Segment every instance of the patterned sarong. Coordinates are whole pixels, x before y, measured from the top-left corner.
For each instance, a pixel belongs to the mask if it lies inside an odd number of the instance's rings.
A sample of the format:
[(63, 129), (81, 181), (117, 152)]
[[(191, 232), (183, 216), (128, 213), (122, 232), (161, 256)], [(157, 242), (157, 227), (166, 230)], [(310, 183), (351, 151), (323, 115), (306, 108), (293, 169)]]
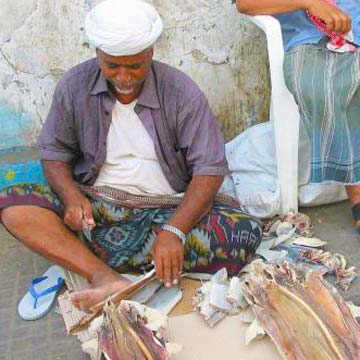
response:
[[(294, 48), (285, 55), (284, 68), (286, 84), (294, 96), (299, 108), (301, 116), (301, 126), (305, 127), (311, 149), (311, 167), (310, 182), (316, 183), (327, 182), (335, 182), (345, 184), (355, 184), (360, 182), (360, 48), (357, 48), (355, 53), (336, 53), (329, 51), (326, 47), (326, 40), (316, 45), (301, 45)], [(303, 156), (301, 151), (298, 156)]]
[[(135, 196), (128, 196), (124, 193), (113, 190), (97, 188), (82, 188), (93, 205), (93, 214), (96, 226), (92, 232), (92, 239), (86, 243), (94, 253), (112, 267), (120, 271), (135, 268), (142, 269), (150, 265), (152, 259), (150, 252), (160, 226), (168, 221), (175, 210), (179, 200), (167, 197), (161, 197), (157, 199)], [(188, 235), (184, 248), (184, 269), (188, 271), (212, 273), (225, 266), (230, 274), (237, 274), (250, 259), (259, 245), (262, 237), (262, 230), (259, 222), (244, 212), (239, 205), (236, 207), (230, 206), (231, 202), (225, 197), (219, 197), (208, 215), (204, 216)], [(63, 206), (59, 198), (48, 186), (41, 184), (14, 184), (9, 187), (0, 189), (0, 209), (14, 205), (34, 205), (50, 209), (62, 216), (63, 212)], [(154, 201), (159, 201), (156, 208)]]

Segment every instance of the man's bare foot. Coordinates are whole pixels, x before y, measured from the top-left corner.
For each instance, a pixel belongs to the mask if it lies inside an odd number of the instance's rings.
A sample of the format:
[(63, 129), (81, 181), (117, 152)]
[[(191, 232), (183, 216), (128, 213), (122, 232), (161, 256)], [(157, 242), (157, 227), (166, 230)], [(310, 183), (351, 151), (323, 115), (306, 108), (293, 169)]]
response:
[(80, 310), (87, 311), (93, 306), (109, 297), (111, 295), (119, 291), (124, 289), (129, 286), (131, 282), (120, 275), (115, 273), (111, 273), (109, 274), (98, 274), (94, 276), (91, 284), (91, 288), (85, 290), (74, 292), (71, 297), (72, 302), (74, 306)]
[(356, 230), (357, 229), (360, 233), (360, 220), (357, 220), (355, 223)]
[[(345, 186), (349, 199), (350, 205), (352, 209), (356, 206), (360, 206), (360, 185), (347, 185), (349, 186)], [(353, 213), (355, 221), (355, 226), (358, 231), (360, 231), (360, 220), (357, 215), (356, 217), (354, 212), (359, 213), (360, 211), (354, 211), (353, 209)]]
[(355, 225), (356, 229), (360, 232), (360, 220), (356, 222)]

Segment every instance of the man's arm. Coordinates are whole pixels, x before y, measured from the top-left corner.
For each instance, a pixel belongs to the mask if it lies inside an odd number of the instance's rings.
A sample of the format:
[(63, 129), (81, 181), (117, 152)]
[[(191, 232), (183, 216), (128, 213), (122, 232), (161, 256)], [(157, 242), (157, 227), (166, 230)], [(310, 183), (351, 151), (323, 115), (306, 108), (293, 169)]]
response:
[[(174, 214), (167, 223), (179, 229), (187, 234), (211, 208), (214, 199), (221, 185), (225, 175), (229, 174), (228, 164), (226, 160), (224, 140), (216, 120), (209, 106), (205, 96), (195, 83), (185, 77), (183, 85), (184, 92), (179, 92), (177, 115), (177, 125), (176, 130), (177, 146), (186, 159), (186, 164), (191, 180), (187, 186), (184, 197)], [(183, 268), (183, 245), (177, 237), (168, 231), (161, 231), (156, 238), (152, 251), (158, 277), (163, 280), (167, 286), (178, 283), (179, 274)]]
[[(186, 234), (194, 227), (202, 217), (208, 213), (211, 208), (214, 199), (223, 181), (224, 176), (194, 176), (187, 188), (183, 199), (178, 208), (168, 222), (168, 224), (174, 226), (182, 231)], [(161, 231), (158, 235), (152, 251), (155, 262), (157, 276), (164, 281), (165, 286), (178, 283), (178, 278), (183, 268), (183, 259), (184, 257), (183, 246), (180, 240), (177, 236), (165, 231)]]
[(186, 190), (183, 200), (172, 217), (168, 222), (169, 225), (172, 225), (177, 227), (187, 234), (201, 218), (208, 213), (211, 208), (215, 197), (224, 179), (224, 176), (194, 176)]
[(91, 213), (91, 207), (90, 203), (84, 195), (82, 195), (72, 175), (70, 163), (72, 163), (80, 151), (78, 139), (76, 135), (76, 128), (72, 104), (72, 97), (69, 91), (68, 78), (63, 77), (57, 86), (54, 95), (51, 107), (46, 121), (39, 136), (39, 151), (44, 170), (45, 176), (52, 187), (63, 202), (65, 207), (64, 222), (73, 230), (78, 231), (83, 229), (82, 220), (86, 221), (90, 227), (94, 226), (94, 222)]
[(254, 15), (265, 15), (278, 14), (296, 11), (299, 10), (306, 10), (309, 5), (309, 0), (296, 0), (292, 1), (286, 0), (262, 0), (258, 1), (252, 0), (237, 0), (236, 4), (238, 11), (245, 14)]
[(64, 162), (58, 161), (42, 160), (45, 175), (49, 183), (64, 203), (65, 209), (64, 221), (72, 230), (79, 231), (83, 229), (82, 220), (85, 220), (90, 227), (94, 226), (94, 221), (92, 215), (91, 203), (89, 201), (80, 191), (72, 175), (70, 165)]
[(311, 14), (325, 22), (328, 31), (333, 31), (341, 33), (348, 33), (351, 29), (351, 17), (336, 7), (323, 0), (247, 0), (236, 0), (236, 5), (239, 12), (250, 15), (259, 15), (263, 14), (272, 15), (291, 12), (299, 10), (308, 10)]

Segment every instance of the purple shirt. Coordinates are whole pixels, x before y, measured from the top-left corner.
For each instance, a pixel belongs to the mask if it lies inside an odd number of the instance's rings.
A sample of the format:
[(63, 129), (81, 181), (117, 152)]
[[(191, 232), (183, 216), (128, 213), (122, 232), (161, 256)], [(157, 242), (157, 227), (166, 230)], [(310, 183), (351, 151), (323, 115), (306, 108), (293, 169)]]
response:
[[(145, 81), (136, 106), (135, 111), (153, 140), (156, 153), (163, 171), (172, 188), (178, 192), (184, 192), (193, 175), (225, 175), (229, 173), (225, 153), (223, 137), (205, 96), (196, 84), (185, 74), (163, 63), (153, 61), (150, 71)], [(56, 89), (50, 111), (39, 138), (40, 159), (62, 161), (71, 164), (75, 180), (80, 184), (93, 185), (106, 158), (106, 148), (107, 136), (112, 119), (112, 109), (116, 99), (109, 90), (107, 81), (101, 74), (96, 57), (71, 69), (61, 79)]]

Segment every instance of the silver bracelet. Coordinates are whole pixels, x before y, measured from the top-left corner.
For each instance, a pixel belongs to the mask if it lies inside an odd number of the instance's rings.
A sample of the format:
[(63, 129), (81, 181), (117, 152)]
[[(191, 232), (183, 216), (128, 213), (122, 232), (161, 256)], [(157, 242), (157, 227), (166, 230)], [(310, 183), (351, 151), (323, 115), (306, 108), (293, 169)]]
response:
[(161, 226), (161, 230), (169, 232), (177, 236), (181, 241), (183, 245), (184, 245), (186, 241), (186, 237), (185, 233), (181, 231), (181, 230), (174, 226), (168, 224), (164, 224)]

